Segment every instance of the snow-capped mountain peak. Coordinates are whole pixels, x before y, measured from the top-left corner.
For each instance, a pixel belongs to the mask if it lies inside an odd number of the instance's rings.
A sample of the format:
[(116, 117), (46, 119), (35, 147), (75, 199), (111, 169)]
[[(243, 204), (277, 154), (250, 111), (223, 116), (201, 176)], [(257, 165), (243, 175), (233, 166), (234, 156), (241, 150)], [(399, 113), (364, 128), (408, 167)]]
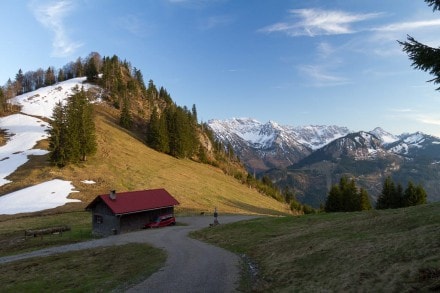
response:
[(225, 144), (231, 144), (236, 152), (247, 165), (246, 161), (258, 162), (258, 167), (252, 166), (252, 168), (261, 169), (265, 169), (278, 166), (287, 166), (294, 163), (308, 155), (314, 150), (319, 148), (340, 137), (344, 136), (350, 132), (347, 128), (335, 126), (309, 126), (301, 127), (283, 126), (272, 120), (266, 123), (262, 123), (252, 118), (235, 118), (226, 120), (209, 120), (208, 124), (215, 134), (217, 138)]
[(383, 144), (390, 144), (395, 142), (399, 140), (400, 139), (396, 136), (384, 130), (380, 127), (377, 127), (373, 130), (369, 132), (371, 133), (377, 137), (382, 143)]

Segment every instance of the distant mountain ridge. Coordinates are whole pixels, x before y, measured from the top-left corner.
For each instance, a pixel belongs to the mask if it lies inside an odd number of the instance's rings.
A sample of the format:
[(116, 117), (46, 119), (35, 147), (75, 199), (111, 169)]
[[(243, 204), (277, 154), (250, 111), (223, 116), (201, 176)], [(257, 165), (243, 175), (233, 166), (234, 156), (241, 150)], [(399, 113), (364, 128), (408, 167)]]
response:
[(337, 183), (341, 176), (348, 175), (356, 179), (359, 185), (367, 190), (374, 201), (381, 190), (383, 181), (387, 176), (391, 176), (397, 181), (404, 185), (410, 180), (416, 183), (422, 183), (427, 191), (429, 200), (440, 200), (440, 138), (419, 132), (408, 134), (394, 135), (378, 127), (371, 131), (352, 132), (347, 127), (331, 126), (306, 126), (302, 127), (282, 126), (273, 121), (263, 124), (254, 119), (245, 118), (235, 119), (225, 120), (210, 120), (208, 124), (214, 132), (217, 138), (227, 145), (231, 145), (236, 153), (249, 171), (266, 175), (276, 184), (282, 188), (288, 187), (294, 189), (298, 198), (303, 202), (317, 206), (324, 202), (328, 191), (332, 184)]
[(331, 141), (337, 138), (342, 137), (351, 132), (348, 128), (335, 126), (308, 126), (304, 127), (282, 126), (272, 120), (264, 124), (254, 119), (248, 118), (234, 118), (227, 120), (209, 120), (208, 125), (213, 131), (216, 137), (226, 145), (231, 145), (236, 153), (244, 163), (248, 170), (259, 172), (263, 171), (276, 167), (286, 167), (297, 162), (311, 154), (315, 150), (327, 144)]

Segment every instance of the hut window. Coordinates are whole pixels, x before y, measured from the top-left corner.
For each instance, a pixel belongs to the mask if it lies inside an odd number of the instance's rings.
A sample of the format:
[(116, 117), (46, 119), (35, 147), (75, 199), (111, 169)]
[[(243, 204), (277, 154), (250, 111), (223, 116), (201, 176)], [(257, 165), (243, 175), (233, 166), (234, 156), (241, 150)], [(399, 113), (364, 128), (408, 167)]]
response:
[(103, 222), (103, 217), (100, 215), (95, 215), (95, 223), (100, 224), (104, 223)]

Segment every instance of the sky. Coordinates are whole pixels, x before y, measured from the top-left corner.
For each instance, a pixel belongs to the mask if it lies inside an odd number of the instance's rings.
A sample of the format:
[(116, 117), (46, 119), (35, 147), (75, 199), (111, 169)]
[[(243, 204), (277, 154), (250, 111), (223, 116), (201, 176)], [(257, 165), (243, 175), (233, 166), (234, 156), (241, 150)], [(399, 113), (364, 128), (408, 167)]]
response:
[(164, 86), (178, 105), (191, 107), (195, 103), (200, 121), (246, 117), (265, 122), (271, 120), (283, 125), (332, 125), (345, 126), (354, 131), (362, 130), (369, 131), (378, 126), (394, 134), (419, 131), (440, 137), (440, 93), (434, 84), (426, 82), (433, 78), (427, 73), (413, 69), (410, 61), (397, 42), (411, 35), (419, 41), (434, 47), (440, 46), (440, 12), (434, 12), (421, 0), (336, 0), (332, 1), (324, 0), (135, 0), (127, 1), (105, 0), (34, 0), (0, 1), (2, 16), (0, 51), (1, 57), (0, 84), (5, 84), (8, 78), (14, 79), (20, 67), (24, 72), (52, 66), (59, 68), (79, 57), (84, 58), (91, 52), (98, 52), (103, 56), (116, 55), (141, 70), (146, 81), (152, 79), (157, 86)]

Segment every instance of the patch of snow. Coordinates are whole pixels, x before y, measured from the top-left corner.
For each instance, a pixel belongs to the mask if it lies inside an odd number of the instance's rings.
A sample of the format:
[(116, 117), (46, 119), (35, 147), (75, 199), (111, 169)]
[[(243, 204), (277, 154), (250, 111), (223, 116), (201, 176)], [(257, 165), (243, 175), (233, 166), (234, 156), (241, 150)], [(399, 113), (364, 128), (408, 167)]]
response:
[(46, 128), (48, 130), (48, 124), (39, 119), (21, 114), (12, 115), (0, 118), (0, 129), (5, 129), (9, 137), (7, 143), (3, 146), (0, 147), (0, 186), (1, 186), (11, 181), (4, 179), (16, 170), (20, 166), (26, 163), (29, 155), (43, 155), (48, 153), (46, 150), (34, 149), (33, 148), (39, 140), (47, 138)]
[[(46, 131), (49, 127), (48, 124), (40, 119), (21, 114), (15, 114), (0, 118), (0, 129), (6, 130), (9, 138), (6, 144), (0, 148), (0, 186), (10, 182), (11, 181), (4, 179), (15, 171), (18, 167), (26, 163), (29, 155), (43, 155), (49, 152), (42, 150), (32, 149), (39, 141), (48, 137)], [(74, 89), (84, 87), (85, 90), (89, 89), (94, 86), (85, 82), (87, 77), (80, 77), (61, 82), (54, 85), (40, 88), (38, 90), (21, 95), (13, 98), (11, 102), (22, 107), (20, 112), (30, 115), (51, 118), (53, 109), (57, 102), (63, 102), (70, 96), (74, 94)]]
[(16, 97), (12, 99), (12, 103), (21, 106), (21, 112), (30, 115), (50, 118), (52, 115), (53, 109), (59, 101), (63, 102), (70, 96), (74, 94), (75, 86), (80, 90), (83, 86), (85, 91), (93, 86), (85, 82), (87, 77), (80, 77), (58, 83), (54, 85), (40, 88), (36, 90)]
[(70, 202), (80, 202), (80, 200), (74, 199), (68, 199), (67, 197), (73, 190), (75, 188), (70, 181), (66, 181), (58, 179), (56, 179), (46, 182), (20, 190), (10, 193), (0, 197), (0, 214), (11, 214), (35, 212), (58, 207)]
[(386, 131), (379, 127), (377, 127), (373, 131), (369, 132), (371, 133), (381, 140), (382, 143), (385, 144), (390, 144), (395, 142), (399, 140), (400, 139), (396, 136)]
[(92, 180), (84, 180), (80, 182), (83, 182), (81, 183), (88, 184), (96, 184), (96, 182)]

